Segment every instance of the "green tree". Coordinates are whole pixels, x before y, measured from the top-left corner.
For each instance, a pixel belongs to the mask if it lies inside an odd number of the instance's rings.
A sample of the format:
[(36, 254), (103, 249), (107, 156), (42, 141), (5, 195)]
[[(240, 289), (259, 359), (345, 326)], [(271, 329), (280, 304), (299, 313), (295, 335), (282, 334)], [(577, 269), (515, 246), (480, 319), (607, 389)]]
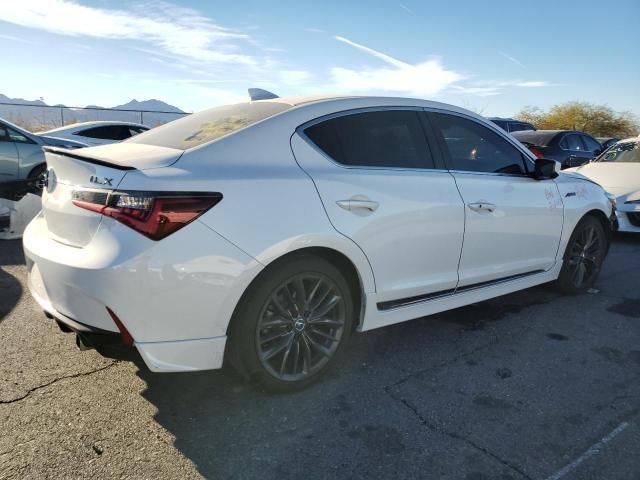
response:
[(581, 131), (599, 137), (611, 137), (624, 138), (638, 135), (640, 131), (639, 119), (632, 113), (627, 111), (617, 112), (605, 105), (598, 105), (585, 102), (574, 101), (552, 106), (548, 111), (535, 107), (528, 106), (524, 108), (516, 115), (517, 119), (529, 122), (539, 129), (550, 129), (573, 130)]

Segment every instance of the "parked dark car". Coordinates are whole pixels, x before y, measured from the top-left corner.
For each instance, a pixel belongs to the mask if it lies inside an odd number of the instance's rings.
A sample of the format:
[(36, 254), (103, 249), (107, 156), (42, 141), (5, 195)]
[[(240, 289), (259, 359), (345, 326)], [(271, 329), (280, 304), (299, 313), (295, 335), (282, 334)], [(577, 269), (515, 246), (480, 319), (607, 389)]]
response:
[(596, 140), (600, 142), (603, 148), (603, 150), (607, 149), (611, 146), (618, 142), (620, 139), (613, 137), (596, 137)]
[(512, 134), (515, 138), (528, 147), (531, 152), (539, 158), (553, 159), (561, 163), (563, 169), (565, 168), (576, 167), (588, 162), (604, 151), (602, 145), (592, 136), (579, 131), (557, 130), (538, 130), (536, 131), (519, 131)]
[(536, 129), (533, 125), (527, 122), (521, 121), (511, 118), (490, 117), (489, 120), (501, 128), (509, 133), (519, 131), (535, 131)]

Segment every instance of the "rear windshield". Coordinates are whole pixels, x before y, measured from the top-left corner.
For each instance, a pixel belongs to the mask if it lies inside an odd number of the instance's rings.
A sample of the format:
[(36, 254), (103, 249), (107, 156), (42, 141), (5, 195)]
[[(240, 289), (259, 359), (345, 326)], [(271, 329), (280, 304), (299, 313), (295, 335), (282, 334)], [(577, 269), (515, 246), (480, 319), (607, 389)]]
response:
[(291, 108), (288, 104), (273, 102), (252, 102), (232, 105), (227, 105), (213, 108), (184, 117), (135, 136), (125, 141), (131, 143), (138, 143), (182, 150), (189, 149), (217, 139)]
[(606, 162), (631, 163), (640, 163), (640, 144), (637, 142), (626, 142), (624, 143), (618, 143), (607, 150), (595, 161)]

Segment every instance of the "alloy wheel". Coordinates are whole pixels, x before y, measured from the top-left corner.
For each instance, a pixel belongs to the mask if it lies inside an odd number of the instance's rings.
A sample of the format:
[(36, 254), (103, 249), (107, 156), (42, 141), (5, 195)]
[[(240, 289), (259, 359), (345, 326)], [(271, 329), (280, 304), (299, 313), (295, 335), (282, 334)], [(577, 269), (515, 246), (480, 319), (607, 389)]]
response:
[(273, 376), (280, 380), (289, 381), (298, 381), (307, 378), (320, 370), (336, 353), (344, 332), (346, 311), (344, 300), (336, 283), (325, 275), (313, 273), (302, 273), (289, 279), (276, 288), (267, 300), (261, 312), (256, 331), (256, 343), (259, 360), (265, 369)]
[(591, 283), (595, 278), (599, 272), (601, 260), (601, 254), (603, 247), (603, 240), (598, 230), (592, 225), (586, 225), (578, 234), (570, 247), (568, 259), (568, 266), (570, 274), (571, 282), (576, 288), (580, 288)]

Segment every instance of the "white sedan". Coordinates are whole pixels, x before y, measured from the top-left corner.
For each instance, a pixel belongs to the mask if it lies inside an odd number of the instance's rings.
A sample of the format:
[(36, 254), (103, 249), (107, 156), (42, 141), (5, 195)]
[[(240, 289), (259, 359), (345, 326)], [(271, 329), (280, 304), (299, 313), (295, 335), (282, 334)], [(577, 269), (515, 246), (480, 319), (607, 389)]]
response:
[(103, 145), (121, 141), (146, 131), (150, 128), (141, 124), (117, 121), (91, 121), (76, 123), (39, 133), (39, 135), (46, 135), (78, 141), (91, 146)]
[(606, 151), (595, 160), (580, 167), (567, 170), (576, 172), (598, 183), (616, 198), (618, 231), (640, 233), (640, 136), (620, 141)]
[(31, 295), (65, 331), (75, 331), (81, 348), (116, 342), (136, 348), (152, 372), (171, 372), (221, 368), (224, 361), (273, 390), (283, 391), (306, 387), (336, 362), (352, 334), (440, 312), (552, 281), (567, 292), (582, 292), (594, 283), (608, 250), (612, 205), (602, 187), (585, 179), (560, 173), (558, 162), (534, 158), (527, 149), (495, 125), (470, 111), (441, 103), (403, 98), (347, 97), (339, 98), (299, 97), (269, 99), (213, 108), (164, 125), (117, 144), (72, 151), (47, 148), (48, 174), (41, 213), (29, 224), (24, 237)]

